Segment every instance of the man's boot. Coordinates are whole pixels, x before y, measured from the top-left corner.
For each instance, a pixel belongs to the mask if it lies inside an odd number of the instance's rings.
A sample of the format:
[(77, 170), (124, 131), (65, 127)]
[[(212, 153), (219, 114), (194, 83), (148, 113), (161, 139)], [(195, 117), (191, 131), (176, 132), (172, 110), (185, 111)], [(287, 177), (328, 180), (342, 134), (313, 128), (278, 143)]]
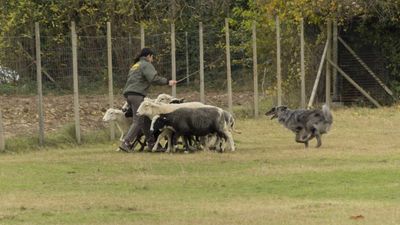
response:
[(128, 141), (124, 141), (120, 144), (119, 148), (120, 150), (126, 152), (130, 152), (131, 148), (130, 143)]

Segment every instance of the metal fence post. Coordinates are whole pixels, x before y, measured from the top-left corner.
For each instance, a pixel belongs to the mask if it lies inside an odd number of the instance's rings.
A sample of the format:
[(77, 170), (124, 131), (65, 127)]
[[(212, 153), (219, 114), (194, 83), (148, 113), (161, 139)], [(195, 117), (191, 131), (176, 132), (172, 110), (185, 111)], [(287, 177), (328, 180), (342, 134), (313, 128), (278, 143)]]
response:
[[(113, 87), (113, 77), (112, 58), (112, 48), (111, 29), (111, 23), (109, 22), (107, 22), (107, 48), (108, 68), (108, 80), (109, 100), (109, 107), (112, 108), (113, 108), (114, 104)], [(110, 136), (111, 140), (114, 140), (115, 138), (115, 128), (114, 123), (115, 122), (111, 121), (110, 126)]]
[(281, 54), (280, 35), (280, 23), (279, 16), (276, 16), (276, 34), (277, 52), (277, 95), (278, 99), (277, 101), (277, 105), (282, 105), (282, 88), (281, 68)]
[(75, 22), (71, 22), (71, 29), (72, 53), (73, 61), (72, 59), (73, 69), (73, 84), (74, 104), (74, 108), (75, 128), (76, 140), (79, 145), (81, 142), (80, 126), (79, 105), (78, 83), (78, 72), (77, 51), (77, 37), (75, 25)]
[[(172, 80), (176, 80), (176, 54), (175, 37), (175, 25), (173, 22), (171, 25), (171, 74), (172, 72), (171, 76)], [(176, 85), (172, 86), (172, 96), (175, 97), (176, 97)]]
[(5, 146), (4, 131), (3, 126), (2, 111), (0, 107), (0, 151), (4, 151), (5, 150)]
[(228, 109), (231, 113), (232, 111), (232, 87), (231, 68), (230, 50), (230, 46), (229, 27), (229, 22), (228, 18), (225, 18), (225, 28), (226, 46), (226, 58), (227, 76), (227, 83), (228, 101)]
[(257, 48), (256, 26), (256, 22), (254, 21), (253, 21), (252, 28), (252, 38), (253, 56), (253, 73), (254, 79), (253, 77), (254, 87), (254, 116), (257, 117), (258, 117), (259, 112), (258, 105), (258, 75)]
[(141, 48), (142, 50), (145, 46), (145, 35), (144, 26), (142, 22), (140, 25), (140, 36), (141, 44)]
[(39, 23), (35, 21), (35, 34), (36, 54), (37, 81), (38, 101), (38, 106), (39, 126), (39, 145), (42, 146), (44, 145), (44, 121), (43, 102), (42, 81), (42, 77), (41, 56), (40, 35)]
[(305, 46), (304, 37), (304, 20), (305, 19), (301, 18), (300, 25), (300, 40), (301, 54), (301, 58), (300, 62), (301, 66), (301, 108), (306, 108), (306, 102), (305, 83), (305, 55), (304, 50)]
[[(329, 63), (326, 63), (326, 81), (325, 88), (326, 92), (325, 95), (326, 99), (325, 101), (328, 107), (330, 106), (331, 100), (331, 67)], [(327, 24), (327, 38), (329, 41), (326, 58), (328, 61), (331, 60), (331, 49), (332, 31), (332, 23), (330, 19), (328, 19)]]
[(189, 33), (185, 32), (185, 52), (186, 68), (186, 75), (187, 77), (186, 82), (188, 86), (190, 81), (189, 76), (189, 58), (188, 47), (189, 49), (188, 44), (188, 34)]
[(204, 58), (203, 39), (203, 25), (201, 21), (199, 24), (199, 54), (200, 60), (199, 58), (200, 64), (200, 86), (200, 102), (205, 103), (204, 83)]

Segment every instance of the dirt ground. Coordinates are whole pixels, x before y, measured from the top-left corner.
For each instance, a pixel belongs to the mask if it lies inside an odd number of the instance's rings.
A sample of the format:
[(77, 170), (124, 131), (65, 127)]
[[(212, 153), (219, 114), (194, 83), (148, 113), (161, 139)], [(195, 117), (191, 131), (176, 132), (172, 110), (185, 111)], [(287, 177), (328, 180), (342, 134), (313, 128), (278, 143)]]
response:
[[(37, 133), (39, 128), (38, 115), (37, 96), (14, 96), (0, 95), (0, 106), (3, 116), (3, 120), (4, 134), (6, 138), (22, 135), (31, 135)], [(74, 122), (73, 101), (73, 94), (60, 96), (50, 95), (44, 96), (43, 105), (44, 103), (45, 129), (45, 133), (54, 132), (65, 124)], [(97, 129), (106, 126), (102, 121), (103, 114), (109, 107), (107, 95), (82, 95), (79, 97), (80, 109), (80, 122), (83, 132)], [(206, 94), (206, 103), (222, 107), (227, 107), (227, 93), (210, 92)], [(247, 104), (253, 100), (252, 92), (233, 93), (233, 105), (239, 105)], [(199, 92), (187, 92), (178, 95), (178, 97), (182, 97), (189, 101), (199, 101)], [(114, 96), (114, 104), (115, 108), (121, 107), (124, 102), (123, 96)], [(152, 92), (149, 97), (155, 98), (157, 94)]]

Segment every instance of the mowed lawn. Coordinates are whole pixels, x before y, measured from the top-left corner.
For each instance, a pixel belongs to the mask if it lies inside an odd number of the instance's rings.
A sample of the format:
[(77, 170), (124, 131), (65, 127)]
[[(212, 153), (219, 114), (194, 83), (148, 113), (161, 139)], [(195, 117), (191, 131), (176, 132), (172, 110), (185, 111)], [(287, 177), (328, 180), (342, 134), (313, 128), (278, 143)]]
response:
[(217, 153), (198, 152), (190, 154), (136, 153), (129, 154), (114, 151), (117, 144), (84, 146), (72, 149), (52, 149), (20, 154), (0, 154), (0, 224), (183, 224), (288, 224), (292, 225), (335, 224), (400, 224), (400, 106), (382, 109), (340, 109), (334, 111), (334, 124), (331, 132), (323, 137), (323, 146), (316, 150), (314, 140), (308, 149), (294, 142), (294, 135), (277, 123), (263, 116), (256, 120), (237, 120), (237, 128), (242, 134), (234, 134), (237, 147), (237, 152)]

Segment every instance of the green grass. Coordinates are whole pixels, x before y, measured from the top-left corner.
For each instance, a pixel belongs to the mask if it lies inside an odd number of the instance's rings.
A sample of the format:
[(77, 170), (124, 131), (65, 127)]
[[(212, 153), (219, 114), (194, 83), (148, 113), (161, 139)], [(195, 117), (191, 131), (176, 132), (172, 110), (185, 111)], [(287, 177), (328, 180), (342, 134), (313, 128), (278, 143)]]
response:
[[(5, 145), (5, 153), (16, 153), (27, 152), (52, 148), (62, 149), (74, 147), (78, 146), (76, 139), (75, 126), (73, 123), (70, 123), (65, 125), (60, 129), (54, 132), (46, 133), (44, 139), (44, 145), (42, 146), (39, 145), (39, 139), (37, 134), (33, 135), (35, 136), (21, 137), (22, 136), (7, 139)], [(100, 129), (96, 131), (85, 132), (81, 133), (81, 144), (106, 143), (110, 143), (109, 140), (110, 134), (108, 129)]]
[(293, 141), (295, 136), (276, 122), (263, 117), (256, 120), (239, 120), (236, 128), (243, 133), (235, 135), (237, 151), (222, 154), (202, 152), (190, 154), (135, 153), (129, 154), (114, 151), (118, 143), (96, 144), (65, 147), (56, 151), (50, 147), (37, 151), (0, 155), (0, 224), (294, 224), (398, 224), (400, 220), (400, 138), (400, 122), (399, 107), (381, 109), (342, 109), (334, 112), (334, 125), (330, 133), (324, 136), (321, 149), (314, 149), (315, 141), (308, 150)]

